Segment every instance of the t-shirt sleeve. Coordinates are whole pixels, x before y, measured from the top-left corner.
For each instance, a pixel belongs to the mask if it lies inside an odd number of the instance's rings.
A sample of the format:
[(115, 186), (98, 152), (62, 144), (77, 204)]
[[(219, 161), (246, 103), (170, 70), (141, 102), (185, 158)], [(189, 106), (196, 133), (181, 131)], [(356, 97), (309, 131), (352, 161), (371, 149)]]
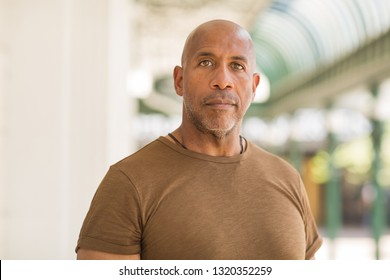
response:
[(299, 180), (300, 184), (301, 196), (301, 200), (303, 211), (303, 215), (305, 227), (306, 239), (306, 252), (305, 259), (312, 259), (314, 256), (317, 250), (321, 247), (322, 243), (322, 239), (318, 231), (317, 225), (312, 213), (308, 198), (307, 193), (301, 178)]
[(114, 166), (112, 166), (104, 177), (95, 194), (81, 229), (76, 251), (81, 248), (118, 254), (139, 254), (141, 251), (141, 232), (142, 224), (140, 210), (140, 203), (138, 193), (131, 181), (123, 172)]

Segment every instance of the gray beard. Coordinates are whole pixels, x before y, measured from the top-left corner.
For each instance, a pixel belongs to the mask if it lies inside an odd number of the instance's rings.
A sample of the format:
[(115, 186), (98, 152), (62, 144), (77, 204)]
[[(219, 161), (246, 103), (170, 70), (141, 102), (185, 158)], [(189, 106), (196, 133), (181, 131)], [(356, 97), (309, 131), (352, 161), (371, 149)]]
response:
[(188, 118), (201, 133), (206, 134), (212, 135), (216, 138), (218, 139), (222, 139), (226, 137), (237, 127), (238, 121), (235, 117), (234, 124), (229, 128), (224, 129), (212, 128), (212, 127), (217, 125), (214, 125), (210, 122), (206, 120), (206, 122), (202, 116), (201, 115), (195, 114), (194, 114), (192, 109), (187, 107), (186, 114)]

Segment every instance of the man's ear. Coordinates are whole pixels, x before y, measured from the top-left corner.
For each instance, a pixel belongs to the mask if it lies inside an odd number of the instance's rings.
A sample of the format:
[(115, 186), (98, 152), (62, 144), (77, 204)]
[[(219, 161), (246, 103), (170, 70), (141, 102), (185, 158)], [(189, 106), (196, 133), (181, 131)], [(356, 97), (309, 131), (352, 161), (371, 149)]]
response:
[(259, 73), (255, 73), (253, 74), (252, 85), (252, 102), (254, 99), (256, 94), (256, 90), (260, 82), (260, 75)]
[(173, 73), (174, 83), (175, 90), (177, 95), (182, 96), (183, 96), (183, 68), (179, 66), (176, 66), (174, 69)]

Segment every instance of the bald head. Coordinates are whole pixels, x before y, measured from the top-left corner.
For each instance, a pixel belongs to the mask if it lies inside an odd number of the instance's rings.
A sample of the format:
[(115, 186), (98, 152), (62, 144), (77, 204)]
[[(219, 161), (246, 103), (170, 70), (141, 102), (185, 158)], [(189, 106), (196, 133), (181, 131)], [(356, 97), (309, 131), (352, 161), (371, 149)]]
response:
[(181, 60), (182, 66), (185, 67), (187, 61), (191, 55), (195, 53), (199, 49), (205, 47), (212, 47), (220, 45), (225, 45), (234, 47), (235, 45), (240, 46), (242, 52), (246, 53), (250, 61), (250, 65), (256, 66), (256, 58), (252, 40), (250, 34), (241, 26), (233, 22), (225, 20), (211, 20), (200, 25), (189, 34), (184, 46)]

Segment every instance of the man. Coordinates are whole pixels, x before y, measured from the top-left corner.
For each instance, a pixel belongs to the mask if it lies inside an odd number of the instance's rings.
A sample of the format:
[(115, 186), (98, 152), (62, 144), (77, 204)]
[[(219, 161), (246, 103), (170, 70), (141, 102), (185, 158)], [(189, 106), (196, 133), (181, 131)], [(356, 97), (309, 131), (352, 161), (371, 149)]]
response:
[(243, 117), (253, 99), (260, 80), (259, 74), (255, 73), (256, 63), (254, 47), (248, 32), (233, 22), (222, 20), (214, 20), (200, 25), (188, 37), (183, 50), (181, 67), (176, 66), (173, 73), (176, 93), (183, 97), (183, 113), (181, 126), (166, 136), (157, 139), (134, 154), (111, 166), (96, 193), (82, 228), (76, 250), (78, 259), (312, 259), (321, 242), (302, 182), (298, 173), (284, 161), (266, 152), (240, 136), (240, 130)]

